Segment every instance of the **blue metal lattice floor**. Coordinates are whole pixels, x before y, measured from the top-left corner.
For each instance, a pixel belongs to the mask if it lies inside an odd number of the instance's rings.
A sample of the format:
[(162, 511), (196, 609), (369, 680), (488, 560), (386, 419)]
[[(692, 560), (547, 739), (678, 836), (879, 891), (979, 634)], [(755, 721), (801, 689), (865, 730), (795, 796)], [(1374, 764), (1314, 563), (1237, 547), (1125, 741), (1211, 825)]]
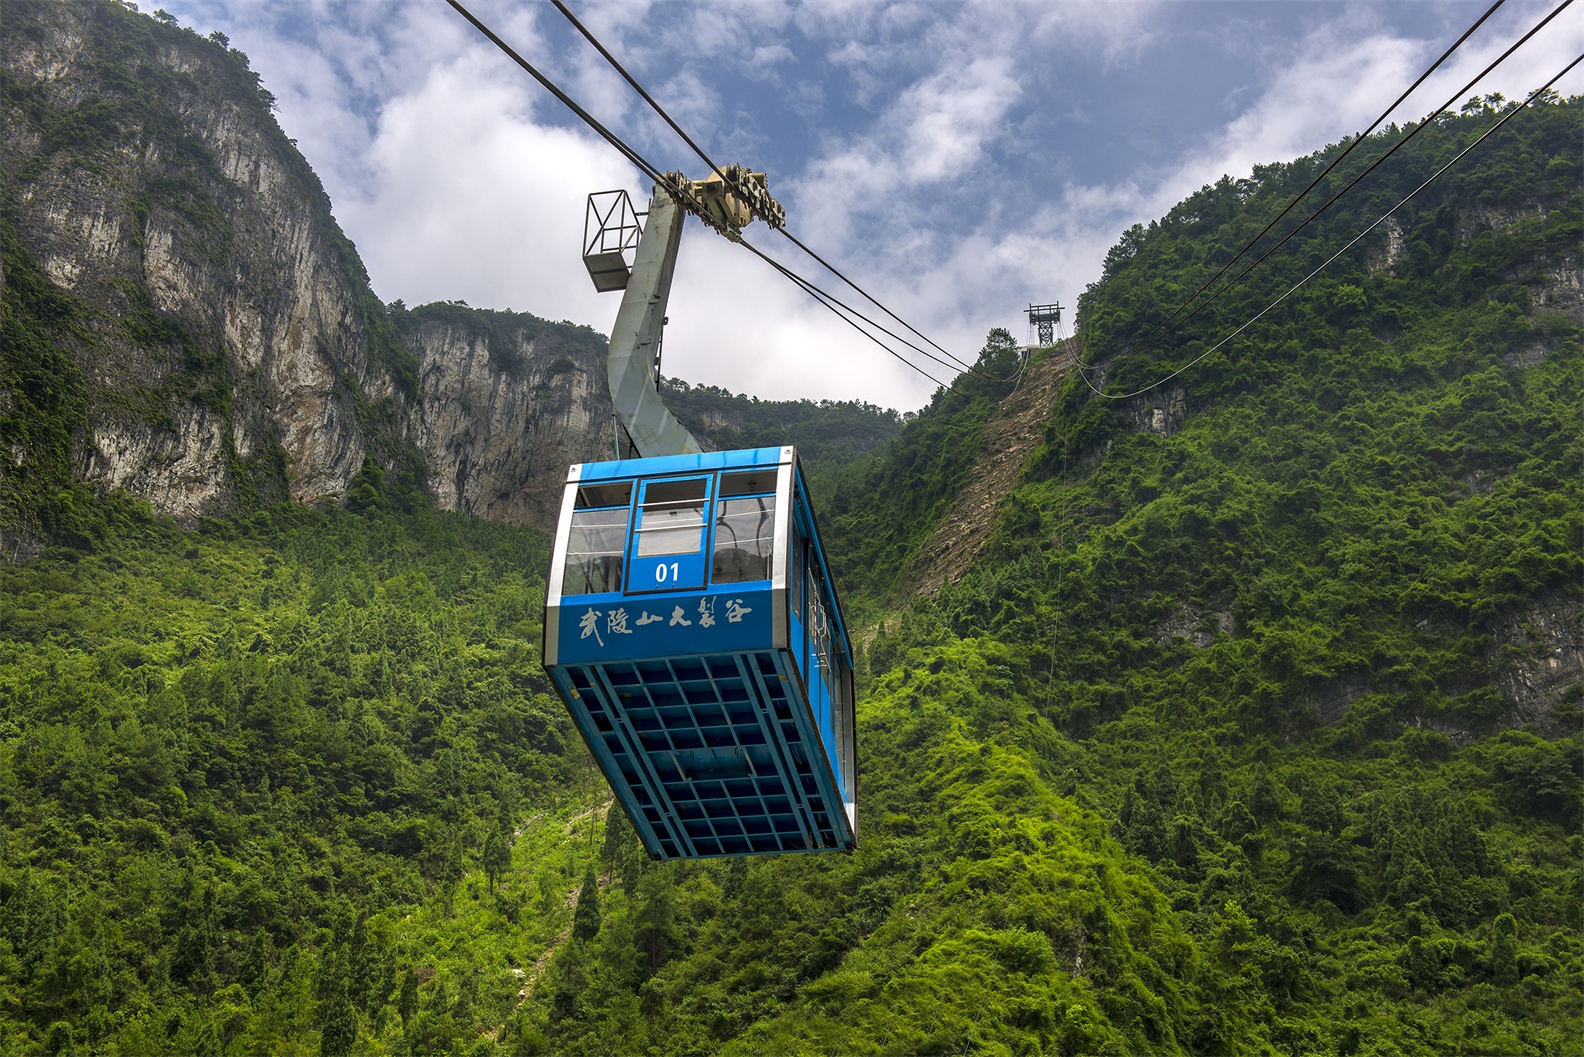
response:
[(566, 666), (555, 673), (573, 688), (574, 714), (647, 845), (663, 858), (810, 851), (839, 846), (829, 809), (842, 810), (820, 787), (830, 783), (829, 766), (809, 718), (788, 694), (782, 659), (775, 650), (746, 653)]

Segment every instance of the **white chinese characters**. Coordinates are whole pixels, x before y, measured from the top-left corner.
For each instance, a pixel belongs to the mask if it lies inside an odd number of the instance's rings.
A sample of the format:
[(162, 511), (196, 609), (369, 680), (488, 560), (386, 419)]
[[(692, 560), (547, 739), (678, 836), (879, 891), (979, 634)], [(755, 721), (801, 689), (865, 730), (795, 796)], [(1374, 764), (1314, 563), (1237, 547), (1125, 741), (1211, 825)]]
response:
[[(714, 629), (720, 622), (716, 609), (721, 599), (716, 596), (703, 596), (698, 602), (691, 620), (687, 608), (681, 604), (674, 605), (668, 617), (663, 613), (656, 613), (643, 609), (631, 613), (624, 606), (604, 611), (591, 607), (577, 617), (580, 640), (593, 638), (599, 647), (605, 647), (605, 636), (630, 636), (651, 625), (663, 624), (668, 628), (691, 628), (695, 626), (702, 630)], [(744, 604), (744, 598), (724, 599), (724, 619), (727, 624), (741, 624), (754, 609)]]

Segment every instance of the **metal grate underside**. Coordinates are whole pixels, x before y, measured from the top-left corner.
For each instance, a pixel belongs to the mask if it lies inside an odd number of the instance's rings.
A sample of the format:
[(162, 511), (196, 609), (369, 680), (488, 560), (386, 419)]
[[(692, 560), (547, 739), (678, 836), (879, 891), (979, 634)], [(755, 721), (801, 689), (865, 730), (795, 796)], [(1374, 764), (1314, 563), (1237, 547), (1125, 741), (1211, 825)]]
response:
[(814, 768), (830, 769), (803, 706), (788, 696), (788, 687), (797, 684), (782, 674), (775, 650), (746, 653), (566, 666), (562, 670), (587, 718), (585, 734), (593, 733), (597, 757), (651, 849), (667, 858), (809, 851), (841, 847), (830, 809)]

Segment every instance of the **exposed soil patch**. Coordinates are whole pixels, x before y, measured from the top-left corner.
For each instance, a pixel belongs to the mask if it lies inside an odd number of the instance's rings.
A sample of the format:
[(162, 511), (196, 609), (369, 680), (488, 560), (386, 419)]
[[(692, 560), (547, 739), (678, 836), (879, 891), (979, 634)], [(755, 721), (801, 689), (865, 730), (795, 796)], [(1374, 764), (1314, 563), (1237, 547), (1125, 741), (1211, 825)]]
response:
[(981, 452), (951, 511), (912, 560), (911, 578), (919, 595), (934, 595), (944, 583), (959, 580), (990, 535), (1001, 501), (1016, 483), (1028, 459), (1041, 440), (1059, 384), (1075, 364), (1079, 346), (1077, 339), (1068, 339), (1053, 356), (1030, 367), (1018, 389), (1004, 400), (996, 417), (985, 424)]

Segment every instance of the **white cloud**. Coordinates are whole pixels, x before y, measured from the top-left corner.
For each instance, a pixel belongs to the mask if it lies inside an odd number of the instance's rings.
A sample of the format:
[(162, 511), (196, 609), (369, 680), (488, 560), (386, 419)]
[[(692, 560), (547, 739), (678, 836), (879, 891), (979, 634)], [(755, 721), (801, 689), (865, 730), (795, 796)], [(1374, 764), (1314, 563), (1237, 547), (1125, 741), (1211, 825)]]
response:
[[(743, 113), (722, 72), (777, 86), (793, 113), (813, 114), (814, 148), (770, 176), (795, 232), (936, 340), (969, 358), (993, 325), (1021, 332), (1024, 305), (1056, 296), (1071, 306), (1123, 229), (1161, 214), (1204, 183), (1309, 152), (1361, 128), (1424, 66), (1462, 26), (1404, 29), (1403, 13), (1426, 9), (1306, 4), (1300, 29), (1280, 3), (1236, 5), (1239, 20), (1269, 28), (1244, 40), (1213, 8), (1164, 3), (695, 3), (614, 0), (576, 5), (579, 16), (713, 154), (752, 161), (780, 130)], [(282, 3), (158, 0), (197, 30), (224, 29), (279, 98), (281, 122), (320, 174), (382, 297), (413, 302), (461, 298), (481, 307), (511, 307), (608, 330), (617, 300), (595, 296), (577, 257), (586, 193), (617, 186), (648, 192), (636, 173), (443, 4), (423, 2)], [(666, 373), (770, 397), (859, 397), (904, 408), (922, 405), (932, 388), (752, 257), (692, 224), (683, 243), (667, 338)], [(1132, 134), (1101, 102), (1124, 87), (1141, 106), (1172, 87), (1156, 67), (1183, 47), (1185, 27), (1242, 63), (1230, 89), (1193, 118), (1197, 147), (1079, 182), (1069, 176), (1070, 161), (1105, 138)], [(477, 1), (473, 9), (522, 52), (663, 166), (683, 161), (682, 149), (615, 74), (543, 4)], [(1514, 0), (1404, 107), (1398, 121), (1418, 118), (1545, 13), (1545, 4)], [(1561, 19), (1480, 89), (1520, 97), (1578, 51), (1577, 23)], [(841, 284), (795, 253), (783, 259), (845, 298)], [(780, 255), (782, 243), (760, 229), (751, 237)], [(1072, 83), (1079, 56), (1095, 84)], [(1584, 71), (1560, 88), (1578, 92)]]
[(552, 319), (595, 320), (603, 314), (579, 260), (585, 196), (590, 190), (636, 186), (636, 175), (620, 157), (590, 135), (532, 124), (515, 115), (520, 103), (519, 90), (495, 80), (482, 57), (471, 56), (432, 70), (417, 92), (387, 102), (368, 156), (374, 175), (367, 197), (338, 210), (357, 240), (375, 288), (387, 300), (401, 297), (410, 302), (460, 298), (482, 307), (513, 307)]
[(790, 49), (783, 45), (778, 44), (766, 46), (762, 45), (755, 48), (753, 52), (752, 64), (757, 67), (766, 67), (788, 62), (794, 60), (794, 55)]

